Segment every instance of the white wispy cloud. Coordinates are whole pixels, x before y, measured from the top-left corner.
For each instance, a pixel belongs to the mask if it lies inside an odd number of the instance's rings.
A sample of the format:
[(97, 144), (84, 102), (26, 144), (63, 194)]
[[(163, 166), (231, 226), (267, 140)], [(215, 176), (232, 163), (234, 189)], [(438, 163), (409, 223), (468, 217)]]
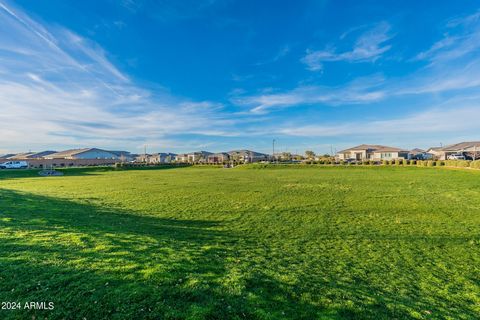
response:
[(346, 104), (362, 104), (381, 100), (385, 94), (380, 87), (384, 80), (381, 76), (376, 75), (366, 78), (359, 78), (343, 86), (336, 87), (318, 86), (300, 86), (290, 91), (279, 93), (264, 93), (250, 96), (236, 97), (231, 100), (236, 104), (240, 106), (249, 108), (249, 112), (259, 114), (267, 113), (275, 109), (279, 109), (293, 106), (319, 104), (335, 105)]
[[(415, 95), (424, 97), (444, 93), (454, 93), (459, 97), (471, 95), (470, 91), (480, 87), (480, 12), (471, 15), (446, 21), (445, 26), (450, 32), (433, 44), (429, 50), (419, 53), (414, 60), (422, 60), (427, 61), (426, 65), (402, 77), (381, 77), (377, 75), (359, 78), (351, 82), (336, 86), (299, 86), (294, 89), (270, 93), (243, 95), (236, 97), (232, 100), (237, 105), (250, 108), (251, 113), (267, 113), (283, 108), (313, 104), (332, 106), (354, 104), (367, 104), (372, 102), (385, 101)], [(389, 45), (380, 45), (389, 39), (388, 32), (390, 26), (381, 24), (360, 37), (354, 50), (339, 54), (329, 50), (317, 52), (304, 58), (305, 62), (313, 69), (320, 68), (324, 61), (374, 59), (391, 47)], [(358, 48), (371, 48), (364, 50)]]
[(446, 23), (446, 31), (442, 39), (433, 44), (429, 49), (418, 54), (415, 58), (417, 60), (425, 60), (429, 61), (433, 64), (447, 63), (464, 57), (470, 54), (478, 53), (480, 46), (480, 11), (470, 15), (463, 17), (452, 19)]
[[(411, 140), (410, 134), (418, 138), (426, 134), (445, 134), (458, 136), (463, 135), (473, 135), (477, 132), (478, 120), (480, 117), (480, 103), (472, 101), (464, 103), (459, 106), (459, 101), (452, 101), (438, 106), (432, 106), (426, 110), (401, 117), (383, 120), (350, 121), (331, 124), (326, 123), (321, 125), (291, 125), (287, 127), (277, 126), (282, 128), (276, 132), (280, 134), (291, 136), (314, 137), (331, 137), (335, 136), (360, 137), (396, 137), (403, 136), (405, 140)], [(362, 128), (359, 132), (358, 128)]]
[(80, 146), (91, 145), (109, 147), (135, 148), (144, 141), (159, 141), (172, 142), (169, 137), (178, 133), (204, 135), (227, 135), (232, 132), (231, 127), (245, 119), (232, 120), (223, 113), (222, 104), (206, 101), (193, 101), (163, 92), (154, 92), (137, 86), (111, 62), (106, 53), (99, 45), (64, 28), (45, 25), (35, 21), (19, 9), (4, 2), (0, 2), (0, 92), (0, 144), (4, 150), (24, 150), (36, 145), (63, 146)]
[[(323, 50), (314, 51), (312, 50), (307, 50), (307, 54), (300, 60), (305, 64), (309, 70), (314, 71), (323, 70), (323, 62), (336, 61), (361, 62), (369, 61), (374, 62), (384, 53), (390, 49), (392, 46), (385, 43), (392, 38), (390, 33), (391, 27), (387, 22), (381, 22), (359, 36), (350, 51), (338, 52), (335, 47), (331, 46)], [(342, 35), (341, 39), (346, 38)]]

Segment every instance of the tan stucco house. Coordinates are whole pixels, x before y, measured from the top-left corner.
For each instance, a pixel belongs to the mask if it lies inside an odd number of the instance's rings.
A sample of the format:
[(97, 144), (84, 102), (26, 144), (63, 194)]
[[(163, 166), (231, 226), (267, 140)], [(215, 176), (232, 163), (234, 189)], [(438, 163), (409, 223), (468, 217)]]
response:
[(356, 160), (360, 161), (367, 160), (384, 160), (403, 159), (407, 159), (409, 151), (404, 150), (399, 148), (380, 145), (373, 145), (363, 144), (358, 146), (343, 150), (337, 153), (336, 157), (340, 160)]

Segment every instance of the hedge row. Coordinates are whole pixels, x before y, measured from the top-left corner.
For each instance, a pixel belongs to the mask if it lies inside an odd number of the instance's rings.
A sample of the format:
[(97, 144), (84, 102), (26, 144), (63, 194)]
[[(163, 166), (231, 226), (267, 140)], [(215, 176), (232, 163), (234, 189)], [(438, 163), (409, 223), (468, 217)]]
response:
[(430, 167), (439, 167), (441, 166), (471, 168), (480, 169), (480, 160), (473, 161), (465, 160), (415, 160), (398, 159), (394, 160), (387, 160), (377, 161), (369, 160), (352, 162), (348, 162), (342, 161), (338, 162), (326, 160), (314, 161), (308, 161), (304, 163), (309, 164), (316, 164), (349, 165), (353, 166), (358, 165), (386, 165), (407, 166)]

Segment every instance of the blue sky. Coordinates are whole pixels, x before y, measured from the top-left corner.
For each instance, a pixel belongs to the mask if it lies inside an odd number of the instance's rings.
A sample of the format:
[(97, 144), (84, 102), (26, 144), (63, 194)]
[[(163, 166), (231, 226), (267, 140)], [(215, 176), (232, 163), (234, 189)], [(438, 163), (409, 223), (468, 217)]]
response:
[(299, 152), (309, 149), (321, 153), (362, 143), (384, 144), (406, 148), (427, 147), (480, 138), (480, 4), (476, 1), (226, 1), (212, 0), (180, 1), (26, 1), (0, 1), (0, 152), (51, 149), (91, 146), (140, 152), (146, 144), (149, 151), (186, 152), (196, 150), (224, 151), (241, 147), (269, 153), (273, 137), (277, 142), (277, 150)]

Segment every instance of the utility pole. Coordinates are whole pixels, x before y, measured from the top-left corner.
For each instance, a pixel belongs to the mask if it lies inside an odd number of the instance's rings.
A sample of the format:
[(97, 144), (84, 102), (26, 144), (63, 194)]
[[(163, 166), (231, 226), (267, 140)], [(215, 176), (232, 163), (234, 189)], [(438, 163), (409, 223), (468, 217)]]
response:
[(272, 144), (272, 161), (275, 162), (275, 141), (277, 140), (273, 139)]

